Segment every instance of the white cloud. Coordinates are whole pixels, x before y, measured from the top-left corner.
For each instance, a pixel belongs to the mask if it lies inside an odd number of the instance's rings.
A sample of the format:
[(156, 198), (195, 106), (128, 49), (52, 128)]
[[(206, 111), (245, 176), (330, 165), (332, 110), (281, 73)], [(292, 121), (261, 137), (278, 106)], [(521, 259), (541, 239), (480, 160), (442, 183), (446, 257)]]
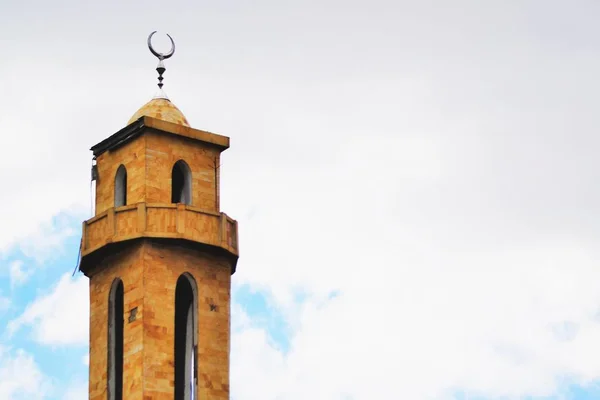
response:
[(14, 287), (22, 284), (26, 282), (34, 271), (30, 268), (24, 268), (24, 264), (22, 260), (15, 260), (10, 263), (9, 268), (9, 272), (11, 287)]
[[(444, 257), (447, 263), (428, 263), (434, 254), (399, 252), (394, 263), (386, 266), (389, 254), (360, 256), (354, 265), (365, 265), (346, 272), (354, 277), (343, 285), (342, 294), (324, 304), (315, 304), (309, 299), (297, 317), (299, 321), (290, 340), (290, 352), (284, 354), (269, 344), (266, 332), (249, 326), (232, 335), (232, 390), (235, 399), (257, 398), (278, 399), (387, 398), (392, 392), (402, 398), (427, 399), (452, 398), (453, 390), (467, 390), (472, 396), (518, 398), (526, 396), (550, 396), (560, 391), (564, 382), (585, 385), (600, 377), (597, 339), (600, 335), (598, 313), (600, 298), (597, 288), (600, 272), (587, 251), (559, 244), (549, 245), (533, 250), (510, 251), (505, 254), (455, 254)], [(341, 264), (346, 267), (351, 264), (345, 258)]]
[[(288, 355), (269, 345), (267, 333), (250, 326), (234, 335), (232, 346), (232, 390), (237, 399), (252, 398), (278, 399), (385, 398), (393, 394), (401, 398), (428, 399), (452, 398), (453, 392), (464, 390), (474, 396), (515, 398), (555, 395), (565, 382), (584, 385), (600, 378), (599, 346), (595, 343), (600, 335), (600, 296), (597, 239), (585, 231), (573, 231), (568, 224), (545, 225), (539, 214), (574, 223), (580, 218), (563, 211), (576, 208), (577, 196), (572, 196), (568, 207), (547, 207), (548, 198), (555, 198), (556, 183), (539, 184), (522, 196), (518, 185), (527, 185), (528, 176), (512, 175), (513, 189), (501, 189), (502, 181), (477, 183), (477, 175), (490, 171), (469, 171), (460, 163), (450, 161), (457, 146), (434, 146), (445, 150), (435, 156), (436, 174), (422, 175), (418, 167), (412, 176), (408, 167), (393, 157), (414, 151), (410, 140), (400, 150), (374, 135), (371, 140), (384, 145), (373, 162), (359, 165), (341, 160), (339, 165), (323, 166), (319, 176), (290, 169), (273, 172), (255, 168), (251, 173), (257, 180), (241, 186), (250, 210), (255, 194), (260, 206), (251, 218), (240, 218), (242, 254), (234, 280), (270, 291), (272, 303), (281, 309), (293, 328)], [(299, 286), (310, 296), (302, 309), (294, 305), (294, 294)], [(327, 303), (322, 300), (333, 290), (341, 294)], [(490, 197), (487, 190), (507, 199), (504, 203)], [(272, 189), (265, 185), (257, 189), (256, 182), (275, 182)], [(464, 164), (477, 155), (463, 152)], [(257, 367), (245, 378), (249, 364)], [(274, 381), (269, 387), (252, 383)], [(422, 153), (422, 143), (414, 150)], [(584, 186), (573, 189), (586, 192)]]
[(15, 351), (0, 346), (0, 398), (7, 400), (42, 399), (48, 398), (51, 393), (51, 386), (49, 380), (42, 373), (31, 355), (20, 349)]
[[(73, 227), (79, 224), (79, 220), (83, 220), (83, 213), (75, 207), (69, 214), (62, 213), (47, 221), (41, 221), (36, 228), (31, 230), (16, 242), (23, 255), (36, 261), (38, 265), (43, 265), (43, 263), (49, 259), (56, 258), (65, 254), (64, 244), (67, 239), (77, 234), (79, 232)], [(74, 258), (72, 262), (74, 266), (76, 261)]]
[[(13, 100), (0, 99), (0, 106), (5, 110), (0, 121), (0, 130), (7, 133), (4, 144), (0, 150), (0, 181), (6, 189), (0, 199), (0, 218), (3, 228), (0, 232), (0, 256), (17, 248), (40, 261), (49, 256), (64, 237), (72, 234), (72, 227), (66, 227), (60, 219), (56, 221), (54, 217), (66, 212), (77, 218), (88, 216), (90, 211), (89, 174), (92, 159), (87, 150), (90, 144), (85, 138), (71, 137), (81, 130), (68, 111), (77, 100), (65, 87), (51, 95), (51, 83), (41, 76), (37, 61), (20, 59), (20, 64), (15, 60), (0, 67), (0, 72), (15, 76), (27, 73), (27, 83), (17, 89), (10, 81), (5, 89), (10, 92)], [(54, 63), (44, 63), (50, 74), (58, 73), (59, 66)], [(69, 151), (75, 145), (82, 151)], [(31, 113), (35, 114), (36, 118), (31, 118)]]
[(248, 316), (239, 306), (234, 304), (232, 315), (233, 322), (239, 325), (232, 331), (231, 360), (231, 392), (233, 400), (256, 398), (276, 398), (281, 393), (287, 382), (283, 380), (288, 371), (284, 356), (269, 344), (268, 334), (265, 330), (253, 327)]
[(34, 340), (40, 344), (49, 345), (68, 345), (89, 343), (89, 302), (88, 279), (81, 275), (71, 279), (70, 274), (64, 274), (51, 292), (42, 295), (29, 304), (22, 314), (8, 323), (8, 332), (12, 335), (19, 330), (28, 327), (32, 330)]
[(67, 390), (62, 400), (82, 400), (88, 398), (88, 384), (85, 382), (78, 382), (71, 385)]

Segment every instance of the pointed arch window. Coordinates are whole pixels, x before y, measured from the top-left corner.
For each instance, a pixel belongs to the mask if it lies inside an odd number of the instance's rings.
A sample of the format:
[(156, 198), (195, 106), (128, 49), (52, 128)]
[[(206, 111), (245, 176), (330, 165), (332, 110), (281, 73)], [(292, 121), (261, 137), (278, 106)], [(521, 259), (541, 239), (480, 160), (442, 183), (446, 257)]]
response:
[(178, 203), (191, 204), (192, 193), (191, 188), (192, 184), (191, 171), (187, 163), (183, 160), (179, 160), (174, 165), (172, 171), (172, 203)]
[(195, 399), (195, 395), (197, 382), (197, 317), (197, 287), (194, 278), (190, 275), (186, 273), (180, 276), (177, 282), (175, 300), (175, 399), (187, 400), (191, 400)]
[(120, 165), (117, 171), (115, 178), (115, 200), (114, 198), (115, 207), (123, 206), (127, 204), (127, 173), (126, 169), (124, 165)]
[(122, 400), (123, 386), (123, 350), (124, 308), (124, 289), (122, 281), (117, 277), (113, 282), (109, 293), (108, 334), (108, 369), (107, 373), (108, 379), (108, 400)]

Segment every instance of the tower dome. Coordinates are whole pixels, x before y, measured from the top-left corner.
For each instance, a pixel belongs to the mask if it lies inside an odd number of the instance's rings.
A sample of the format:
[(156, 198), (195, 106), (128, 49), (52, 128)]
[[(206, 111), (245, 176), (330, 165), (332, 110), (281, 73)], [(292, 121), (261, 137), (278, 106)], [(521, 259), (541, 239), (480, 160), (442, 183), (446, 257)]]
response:
[(128, 122), (128, 125), (143, 116), (146, 116), (177, 124), (188, 127), (190, 126), (187, 120), (181, 111), (166, 97), (156, 97), (144, 105), (132, 116)]
[(148, 46), (151, 52), (158, 58), (159, 62), (155, 70), (159, 73), (158, 82), (159, 91), (152, 100), (144, 105), (132, 116), (128, 122), (130, 124), (143, 116), (147, 116), (168, 122), (189, 127), (190, 126), (182, 112), (170, 101), (163, 90), (163, 75), (166, 70), (163, 61), (169, 58), (174, 54), (175, 48), (175, 44), (171, 36), (167, 34), (171, 42), (171, 50), (166, 54), (155, 51), (151, 43), (151, 38), (157, 31), (153, 31), (148, 38)]

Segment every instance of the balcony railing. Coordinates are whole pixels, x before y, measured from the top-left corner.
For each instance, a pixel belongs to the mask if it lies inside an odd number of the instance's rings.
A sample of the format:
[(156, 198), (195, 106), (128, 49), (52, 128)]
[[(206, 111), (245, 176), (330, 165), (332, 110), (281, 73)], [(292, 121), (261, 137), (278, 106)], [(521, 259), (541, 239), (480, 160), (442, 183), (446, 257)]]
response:
[(182, 204), (155, 204), (139, 203), (110, 209), (84, 222), (81, 255), (85, 256), (108, 244), (144, 237), (153, 238), (164, 238), (183, 239), (223, 248), (238, 257), (237, 222), (223, 213), (217, 213)]

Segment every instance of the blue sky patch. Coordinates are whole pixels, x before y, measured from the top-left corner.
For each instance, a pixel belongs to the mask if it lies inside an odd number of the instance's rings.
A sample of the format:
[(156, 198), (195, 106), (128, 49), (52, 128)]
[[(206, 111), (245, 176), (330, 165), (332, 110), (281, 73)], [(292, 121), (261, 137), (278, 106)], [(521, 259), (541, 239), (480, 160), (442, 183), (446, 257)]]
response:
[(254, 326), (265, 329), (273, 343), (285, 353), (289, 351), (289, 328), (282, 313), (271, 305), (266, 292), (252, 290), (249, 285), (243, 285), (233, 292), (232, 296), (232, 300), (240, 305), (252, 320)]

